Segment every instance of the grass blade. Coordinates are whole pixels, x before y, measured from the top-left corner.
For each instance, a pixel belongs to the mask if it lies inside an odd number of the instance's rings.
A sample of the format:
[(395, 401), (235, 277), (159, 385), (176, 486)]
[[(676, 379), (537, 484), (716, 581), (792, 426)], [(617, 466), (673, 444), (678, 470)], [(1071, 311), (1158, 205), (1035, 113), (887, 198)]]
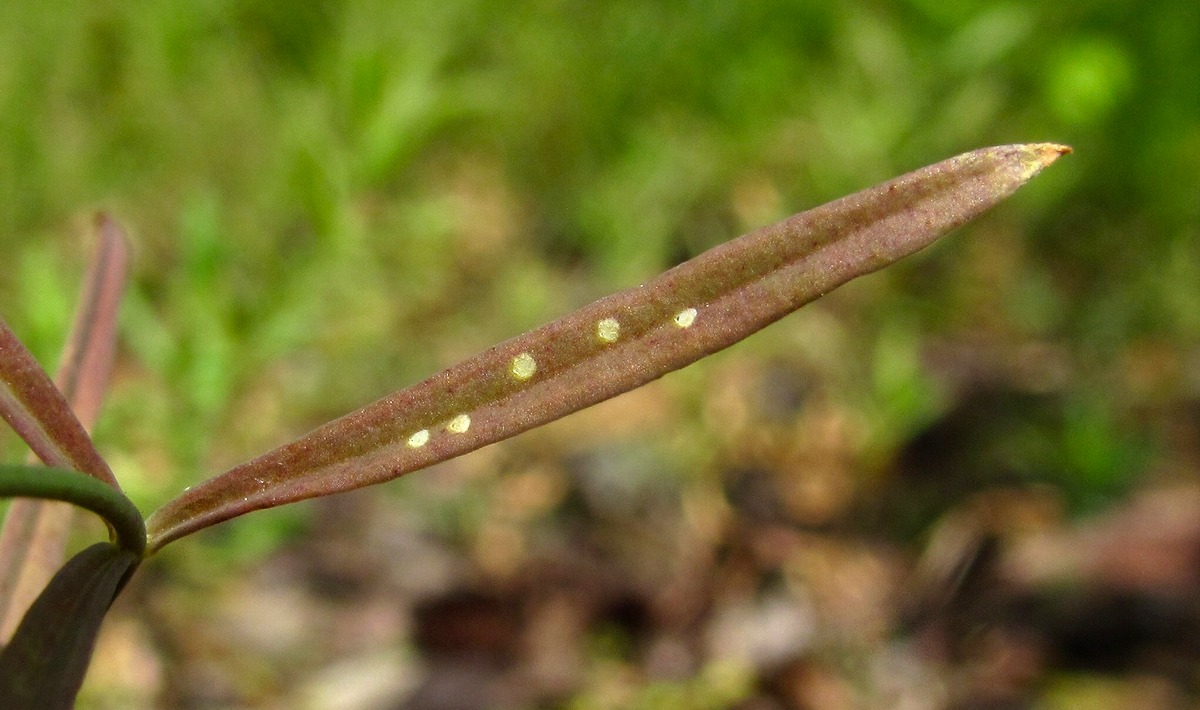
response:
[(639, 386), (734, 343), (857, 276), (873, 271), (915, 252), (1004, 199), (1069, 149), (1055, 144), (1025, 144), (980, 149), (919, 170), (756, 231), (716, 247), (642, 285), (604, 298), (559, 320), (498, 345), (405, 390), (393, 394), (193, 488), (152, 515), (148, 522), (152, 550), (188, 533), (250, 511), (382, 482), (514, 435)]

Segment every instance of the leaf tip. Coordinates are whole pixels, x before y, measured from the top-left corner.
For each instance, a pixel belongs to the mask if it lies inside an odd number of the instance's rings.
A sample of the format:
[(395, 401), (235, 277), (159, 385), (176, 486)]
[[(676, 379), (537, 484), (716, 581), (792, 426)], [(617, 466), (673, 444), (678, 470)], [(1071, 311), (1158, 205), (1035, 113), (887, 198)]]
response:
[(1030, 179), (1061, 157), (1073, 151), (1071, 147), (1066, 145), (1053, 143), (1034, 143), (1022, 146), (1024, 155), (1024, 171), (1022, 177), (1023, 182)]

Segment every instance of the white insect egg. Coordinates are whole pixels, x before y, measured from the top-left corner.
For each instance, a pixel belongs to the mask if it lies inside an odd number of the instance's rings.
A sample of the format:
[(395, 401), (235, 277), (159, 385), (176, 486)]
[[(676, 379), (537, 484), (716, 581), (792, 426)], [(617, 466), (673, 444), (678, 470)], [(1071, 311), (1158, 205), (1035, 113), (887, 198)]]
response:
[(687, 308), (676, 314), (673, 319), (676, 326), (685, 329), (693, 325), (697, 316), (697, 310), (694, 308)]
[(612, 343), (618, 341), (620, 334), (620, 323), (614, 318), (609, 317), (598, 321), (596, 325), (596, 335), (599, 340), (606, 343)]
[(466, 433), (471, 425), (471, 417), (467, 414), (459, 414), (449, 421), (446, 425), (446, 430), (452, 433), (459, 434)]
[(411, 448), (420, 448), (429, 442), (430, 438), (430, 432), (426, 429), (422, 429), (412, 434), (407, 440), (407, 446)]
[(537, 369), (537, 364), (534, 358), (527, 352), (522, 352), (513, 358), (509, 369), (512, 376), (518, 380), (527, 380), (533, 376)]

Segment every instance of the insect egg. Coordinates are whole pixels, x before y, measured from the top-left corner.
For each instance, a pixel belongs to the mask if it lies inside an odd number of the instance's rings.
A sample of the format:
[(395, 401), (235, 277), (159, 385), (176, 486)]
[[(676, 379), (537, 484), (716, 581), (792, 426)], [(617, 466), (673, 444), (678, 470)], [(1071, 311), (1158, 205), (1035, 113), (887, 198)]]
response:
[(697, 314), (697, 310), (694, 308), (688, 308), (681, 311), (674, 316), (674, 322), (677, 327), (685, 329), (690, 327), (695, 321)]
[(526, 380), (532, 377), (535, 373), (537, 369), (537, 364), (534, 358), (527, 352), (523, 352), (513, 358), (509, 368), (512, 376), (519, 380)]
[(609, 317), (598, 321), (596, 325), (596, 330), (597, 338), (603, 342), (608, 343), (612, 343), (618, 340), (620, 333), (620, 323), (614, 318)]
[(459, 434), (466, 433), (471, 425), (471, 419), (469, 415), (465, 414), (459, 414), (449, 421), (446, 425), (446, 430), (452, 433)]

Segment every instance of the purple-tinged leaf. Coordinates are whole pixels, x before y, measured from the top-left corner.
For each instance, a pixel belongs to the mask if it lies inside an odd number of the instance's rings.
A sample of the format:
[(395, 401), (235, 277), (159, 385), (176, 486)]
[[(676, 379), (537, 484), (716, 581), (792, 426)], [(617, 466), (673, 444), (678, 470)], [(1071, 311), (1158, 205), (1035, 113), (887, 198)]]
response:
[[(92, 443), (84, 426), (76, 416), (66, 398), (4, 321), (0, 318), (0, 414), (47, 466), (76, 469), (119, 488), (115, 477)], [(119, 228), (109, 218), (101, 217), (99, 223), (101, 238), (95, 266), (81, 300), (82, 307), (76, 322), (76, 333), (67, 349), (68, 353), (63, 371), (63, 384), (93, 416), (98, 407), (100, 396), (80, 386), (89, 378), (103, 392), (112, 359), (116, 304), (123, 284), (128, 255)]]
[(43, 462), (50, 466), (75, 469), (88, 473), (115, 486), (116, 482), (110, 469), (96, 450), (83, 426), (73, 414), (68, 403), (44, 371), (4, 321), (0, 319), (0, 414)]
[(491, 348), (420, 383), (382, 399), (193, 488), (152, 515), (148, 522), (152, 550), (194, 531), (250, 511), (380, 483), (514, 435), (639, 386), (734, 343), (857, 276), (874, 271), (915, 252), (1004, 199), (1069, 149), (1052, 143), (987, 147), (932, 165), (719, 245), (641, 286), (609, 296), (549, 324)]
[[(97, 243), (76, 310), (75, 321), (65, 349), (56, 383), (85, 429), (90, 429), (98, 414), (100, 402), (106, 389), (115, 352), (117, 310), (127, 275), (129, 258), (127, 241), (120, 226), (106, 214), (96, 216)], [(74, 507), (62, 502), (30, 499), (15, 499), (10, 504), (0, 535), (0, 644), (9, 638), (26, 610), (61, 564)]]
[(90, 429), (98, 415), (111, 373), (116, 351), (118, 309), (125, 289), (129, 266), (129, 248), (124, 229), (109, 215), (100, 212), (95, 218), (97, 243), (76, 308), (74, 322), (55, 381), (85, 429)]

